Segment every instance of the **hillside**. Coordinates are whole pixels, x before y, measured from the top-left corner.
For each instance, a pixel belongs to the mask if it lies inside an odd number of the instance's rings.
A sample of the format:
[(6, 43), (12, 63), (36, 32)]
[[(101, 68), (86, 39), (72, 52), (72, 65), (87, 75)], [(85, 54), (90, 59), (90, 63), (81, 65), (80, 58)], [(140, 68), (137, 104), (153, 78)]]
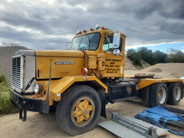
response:
[(131, 60), (126, 57), (125, 58), (125, 70), (137, 70), (137, 69), (133, 64)]
[(133, 65), (132, 61), (128, 58), (126, 56), (125, 59), (125, 70), (138, 70), (146, 68), (150, 66), (147, 62), (143, 61), (144, 60), (141, 61), (142, 67), (140, 67)]
[(11, 60), (12, 56), (16, 53), (15, 52), (21, 49), (27, 49), (27, 48), (20, 46), (13, 46), (9, 47), (0, 47), (0, 74), (4, 74), (9, 81), (11, 77)]

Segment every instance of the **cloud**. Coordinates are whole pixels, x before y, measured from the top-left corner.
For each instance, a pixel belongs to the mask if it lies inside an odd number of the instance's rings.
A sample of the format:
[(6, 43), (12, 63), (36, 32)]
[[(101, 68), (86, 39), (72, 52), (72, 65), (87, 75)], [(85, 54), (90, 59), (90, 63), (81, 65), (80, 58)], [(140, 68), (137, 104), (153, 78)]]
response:
[(15, 42), (28, 47), (38, 49), (45, 49), (46, 47), (65, 48), (66, 42), (71, 41), (72, 37), (76, 34), (77, 30), (87, 29), (93, 27), (97, 24), (102, 25), (108, 28), (119, 31), (125, 34), (127, 37), (126, 43), (128, 47), (134, 47), (142, 45), (151, 45), (160, 43), (183, 42), (184, 32), (184, 0), (161, 0), (163, 1), (157, 0), (152, 1), (144, 0), (104, 0), (100, 1), (98, 0), (94, 0), (91, 2), (84, 0), (64, 0), (42, 0), (38, 1), (34, 0), (29, 1), (17, 0), (9, 0), (5, 1), (2, 1), (0, 7), (0, 44), (2, 41)]

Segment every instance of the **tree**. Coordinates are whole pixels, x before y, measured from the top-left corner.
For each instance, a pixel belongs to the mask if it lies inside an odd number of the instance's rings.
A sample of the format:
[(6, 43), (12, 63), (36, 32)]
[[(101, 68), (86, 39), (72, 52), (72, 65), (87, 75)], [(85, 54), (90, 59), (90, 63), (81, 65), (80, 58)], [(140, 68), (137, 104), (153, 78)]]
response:
[(156, 58), (156, 63), (165, 63), (166, 62), (167, 54), (158, 50), (153, 53)]
[(133, 64), (138, 66), (142, 66), (141, 61), (142, 59), (140, 53), (139, 53), (133, 49), (129, 49), (127, 52), (127, 59), (128, 57), (131, 61), (132, 59)]
[(132, 59), (133, 64), (138, 66), (142, 66), (141, 60), (142, 60), (150, 64), (151, 65), (153, 65), (159, 63), (173, 62), (174, 63), (184, 63), (184, 54), (183, 52), (179, 50), (171, 49), (169, 50), (168, 54), (165, 53), (158, 50), (154, 52), (151, 51), (153, 50), (150, 50), (144, 47), (139, 48), (138, 50), (130, 49), (127, 51), (127, 56), (131, 61)]
[(157, 63), (156, 60), (156, 58), (152, 51), (153, 50), (149, 50), (145, 47), (142, 47), (138, 49), (138, 53), (140, 54), (142, 59), (151, 65), (153, 65)]
[(171, 62), (184, 63), (184, 53), (181, 51), (180, 50), (170, 49), (168, 53), (169, 53), (167, 56), (167, 62)]

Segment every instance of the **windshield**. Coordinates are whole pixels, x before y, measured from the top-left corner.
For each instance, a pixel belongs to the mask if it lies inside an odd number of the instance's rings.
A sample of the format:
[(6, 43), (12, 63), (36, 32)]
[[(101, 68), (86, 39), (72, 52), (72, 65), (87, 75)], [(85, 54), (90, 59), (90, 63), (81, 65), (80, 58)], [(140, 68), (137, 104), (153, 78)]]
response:
[(87, 34), (82, 36), (77, 37), (73, 39), (72, 44), (73, 49), (78, 50), (96, 50), (98, 47), (100, 39), (100, 33), (96, 32), (96, 33)]

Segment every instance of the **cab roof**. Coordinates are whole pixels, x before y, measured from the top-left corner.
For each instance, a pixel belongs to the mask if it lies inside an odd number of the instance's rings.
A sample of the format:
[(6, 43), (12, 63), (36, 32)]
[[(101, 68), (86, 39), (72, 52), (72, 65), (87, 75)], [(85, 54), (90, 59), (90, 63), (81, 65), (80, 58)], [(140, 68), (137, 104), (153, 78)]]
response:
[[(83, 30), (84, 31), (79, 31), (76, 35), (75, 37), (81, 36), (87, 34), (95, 32), (103, 32), (108, 34), (109, 32), (109, 34), (112, 33), (116, 32), (116, 31), (108, 29), (109, 28), (104, 28), (103, 26), (101, 27), (97, 27), (96, 29), (90, 28), (89, 31)], [(122, 37), (123, 36), (126, 37), (126, 35), (122, 33), (120, 33)]]

